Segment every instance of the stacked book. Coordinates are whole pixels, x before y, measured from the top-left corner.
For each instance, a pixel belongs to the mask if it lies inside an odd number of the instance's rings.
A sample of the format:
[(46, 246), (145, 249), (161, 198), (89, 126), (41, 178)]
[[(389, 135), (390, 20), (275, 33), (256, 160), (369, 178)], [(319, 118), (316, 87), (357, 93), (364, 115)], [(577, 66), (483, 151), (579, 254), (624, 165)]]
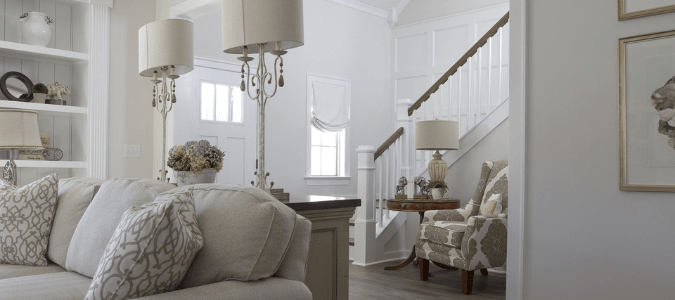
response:
[[(39, 150), (25, 150), (19, 151), (19, 154), (18, 159), (21, 160), (45, 160), (43, 154), (43, 150), (41, 149)], [(44, 148), (49, 148), (50, 144), (50, 134), (48, 133), (40, 133), (40, 137), (43, 149)]]

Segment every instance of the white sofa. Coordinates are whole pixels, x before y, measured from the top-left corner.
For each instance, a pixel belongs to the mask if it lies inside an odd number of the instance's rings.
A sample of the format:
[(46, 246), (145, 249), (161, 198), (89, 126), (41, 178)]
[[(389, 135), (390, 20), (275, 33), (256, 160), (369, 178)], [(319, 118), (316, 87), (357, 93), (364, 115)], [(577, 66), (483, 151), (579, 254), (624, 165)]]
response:
[(0, 264), (0, 299), (83, 299), (107, 244), (124, 212), (129, 208), (151, 202), (161, 193), (171, 193), (192, 187), (198, 223), (204, 239), (204, 246), (197, 254), (179, 290), (138, 299), (312, 299), (312, 295), (304, 282), (311, 227), (311, 222), (269, 195), (257, 189), (222, 185), (199, 185), (177, 188), (170, 184), (148, 179), (116, 179), (107, 181), (83, 178), (70, 178), (59, 181), (58, 201), (47, 252), (48, 267), (40, 267)]

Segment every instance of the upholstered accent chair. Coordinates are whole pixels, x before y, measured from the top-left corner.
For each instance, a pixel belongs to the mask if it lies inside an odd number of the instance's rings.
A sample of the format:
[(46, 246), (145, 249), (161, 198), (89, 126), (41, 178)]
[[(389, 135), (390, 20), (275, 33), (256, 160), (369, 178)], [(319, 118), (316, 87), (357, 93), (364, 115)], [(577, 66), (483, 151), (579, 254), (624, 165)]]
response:
[[(487, 161), (482, 164), (481, 174), (478, 185), (472, 198), (464, 208), (449, 210), (434, 210), (425, 212), (423, 221), (420, 225), (415, 248), (420, 267), (420, 276), (422, 280), (428, 281), (429, 261), (439, 264), (460, 269), (462, 276), (462, 290), (464, 294), (470, 295), (472, 290), (474, 270), (481, 270), (481, 275), (488, 276), (487, 268), (503, 267), (506, 262), (508, 202), (508, 160), (501, 161)], [(481, 205), (485, 206), (489, 200), (499, 198), (497, 194), (501, 195), (502, 213), (482, 215), (481, 210)]]

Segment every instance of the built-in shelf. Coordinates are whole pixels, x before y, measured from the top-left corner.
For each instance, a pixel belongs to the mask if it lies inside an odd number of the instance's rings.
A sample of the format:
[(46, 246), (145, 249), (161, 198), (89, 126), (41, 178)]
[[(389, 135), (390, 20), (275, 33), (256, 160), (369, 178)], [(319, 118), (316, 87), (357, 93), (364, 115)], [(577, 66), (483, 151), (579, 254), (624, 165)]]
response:
[[(51, 161), (29, 160), (14, 160), (18, 168), (53, 168), (60, 169), (58, 168), (67, 169), (83, 169), (87, 167), (87, 163), (83, 161)], [(0, 165), (4, 166), (7, 162), (7, 160), (0, 160)]]
[(0, 108), (21, 109), (38, 111), (39, 114), (60, 115), (87, 114), (87, 107), (68, 106), (47, 104), (43, 104), (28, 102), (12, 101), (4, 100), (0, 100)]
[(24, 59), (40, 60), (41, 59), (54, 59), (73, 63), (82, 62), (86, 62), (89, 56), (85, 53), (76, 52), (44, 47), (30, 45), (5, 41), (0, 41), (0, 54), (7, 56), (11, 56)]

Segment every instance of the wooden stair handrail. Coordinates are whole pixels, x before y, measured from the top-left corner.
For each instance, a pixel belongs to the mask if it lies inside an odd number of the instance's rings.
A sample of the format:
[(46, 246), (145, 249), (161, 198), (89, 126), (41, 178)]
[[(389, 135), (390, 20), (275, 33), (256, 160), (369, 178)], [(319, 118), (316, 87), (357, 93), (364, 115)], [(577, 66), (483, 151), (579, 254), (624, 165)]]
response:
[(405, 128), (401, 127), (391, 136), (378, 148), (374, 154), (374, 160), (375, 160), (383, 154), (396, 140), (402, 136), (404, 132), (404, 129)]
[(415, 110), (422, 106), (420, 105), (431, 97), (430, 96), (434, 93), (448, 80), (450, 76), (454, 75), (458, 69), (466, 63), (468, 59), (474, 55), (479, 49), (487, 43), (488, 39), (495, 35), (501, 27), (502, 27), (509, 21), (509, 12), (507, 12), (492, 28), (485, 33), (483, 37), (476, 42), (446, 73), (442, 76), (408, 109), (408, 115), (411, 117)]

